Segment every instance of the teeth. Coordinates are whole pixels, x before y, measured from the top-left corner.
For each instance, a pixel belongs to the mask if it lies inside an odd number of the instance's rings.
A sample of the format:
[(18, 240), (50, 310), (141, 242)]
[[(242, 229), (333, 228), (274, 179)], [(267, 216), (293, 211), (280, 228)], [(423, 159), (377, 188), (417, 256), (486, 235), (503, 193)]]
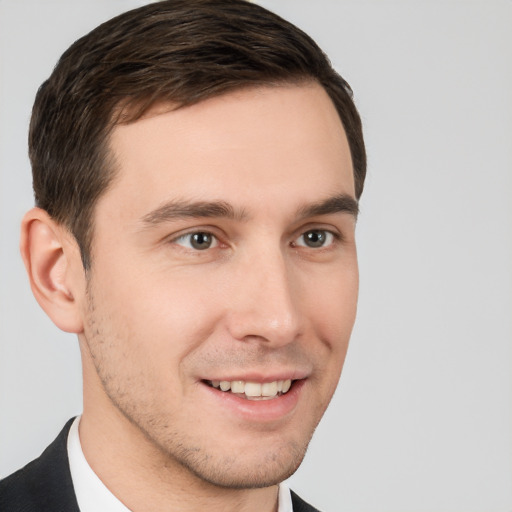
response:
[(220, 388), (222, 391), (226, 391), (230, 390), (231, 384), (229, 381), (220, 381)]
[(264, 396), (270, 397), (272, 396), (276, 396), (277, 394), (278, 389), (277, 382), (274, 381), (274, 382), (262, 384), (261, 389), (261, 395)]
[(216, 380), (210, 381), (212, 386), (225, 392), (230, 391), (237, 394), (244, 394), (249, 398), (261, 397), (272, 398), (285, 393), (289, 391), (292, 381), (289, 379), (265, 383), (249, 382), (239, 380), (235, 381), (220, 381)]
[(262, 395), (261, 390), (262, 392), (262, 385), (258, 383), (247, 382), (245, 385), (245, 392), (246, 396), (251, 397), (255, 397), (260, 396)]
[(234, 393), (244, 393), (245, 391), (245, 385), (244, 381), (232, 381), (231, 384), (231, 391)]

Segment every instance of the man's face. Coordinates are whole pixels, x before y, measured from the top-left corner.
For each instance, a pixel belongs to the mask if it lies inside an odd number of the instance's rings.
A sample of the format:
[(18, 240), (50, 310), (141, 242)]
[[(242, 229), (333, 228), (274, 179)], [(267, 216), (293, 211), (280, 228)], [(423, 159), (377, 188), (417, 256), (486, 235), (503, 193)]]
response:
[(120, 169), (116, 180), (100, 199), (95, 210), (92, 267), (82, 305), (84, 332), (80, 334), (84, 362), (85, 394), (84, 413), (112, 426), (112, 435), (135, 447), (142, 459), (153, 450), (160, 454), (164, 464), (203, 481), (226, 487), (253, 487), (273, 485), (289, 476), (300, 464), (311, 436), (331, 398), (339, 378), (355, 316), (358, 282), (355, 240), (354, 185), (350, 153), (341, 122), (329, 98), (319, 85), (269, 87), (243, 90), (171, 112), (164, 108), (135, 123), (116, 127), (110, 145)]

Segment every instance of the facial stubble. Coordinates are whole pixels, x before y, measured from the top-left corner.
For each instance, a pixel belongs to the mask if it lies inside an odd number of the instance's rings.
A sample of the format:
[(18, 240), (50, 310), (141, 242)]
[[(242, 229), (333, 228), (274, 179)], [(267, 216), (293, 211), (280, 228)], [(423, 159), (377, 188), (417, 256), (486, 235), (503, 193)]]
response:
[[(158, 456), (154, 467), (160, 478), (167, 473), (175, 480), (177, 470), (184, 475), (189, 475), (201, 483), (224, 489), (253, 489), (273, 486), (285, 480), (293, 474), (301, 464), (312, 436), (325, 408), (318, 404), (323, 410), (313, 415), (319, 418), (307, 434), (299, 441), (290, 439), (276, 447), (267, 448), (258, 464), (243, 461), (244, 453), (232, 453), (214, 454), (199, 440), (193, 440), (184, 433), (177, 429), (169, 415), (158, 410), (156, 396), (142, 401), (133, 390), (133, 382), (145, 383), (146, 390), (148, 383), (143, 371), (139, 369), (137, 374), (122, 374), (123, 362), (119, 363), (118, 359), (123, 359), (125, 338), (122, 333), (112, 332), (110, 328), (109, 315), (101, 312), (96, 303), (94, 295), (92, 279), (88, 279), (87, 290), (87, 315), (82, 342), (83, 357), (89, 357), (103, 391), (111, 405), (144, 438), (144, 444), (148, 444)], [(255, 434), (254, 443), (258, 443), (258, 438)], [(206, 417), (205, 433), (208, 429)]]

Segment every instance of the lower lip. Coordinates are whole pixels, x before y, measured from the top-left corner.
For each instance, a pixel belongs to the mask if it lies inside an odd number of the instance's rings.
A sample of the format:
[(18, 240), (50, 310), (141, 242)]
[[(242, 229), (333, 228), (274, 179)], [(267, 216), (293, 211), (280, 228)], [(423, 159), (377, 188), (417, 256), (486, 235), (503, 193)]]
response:
[(293, 381), (292, 386), (288, 392), (273, 399), (261, 400), (251, 400), (242, 398), (230, 392), (225, 392), (210, 386), (202, 382), (201, 385), (210, 394), (211, 398), (217, 401), (222, 408), (222, 412), (230, 412), (235, 415), (249, 421), (259, 423), (265, 423), (283, 419), (290, 415), (296, 407), (305, 383), (305, 379)]

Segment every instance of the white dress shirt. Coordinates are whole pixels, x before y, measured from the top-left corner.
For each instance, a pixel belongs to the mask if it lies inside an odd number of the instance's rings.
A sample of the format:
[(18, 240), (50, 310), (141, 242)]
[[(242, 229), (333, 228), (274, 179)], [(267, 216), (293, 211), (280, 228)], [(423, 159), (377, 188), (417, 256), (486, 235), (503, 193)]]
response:
[[(94, 472), (86, 460), (81, 447), (78, 428), (80, 417), (77, 417), (73, 423), (69, 432), (67, 444), (67, 449), (72, 480), (78, 505), (81, 512), (131, 512), (118, 498), (113, 495)], [(290, 490), (285, 484), (281, 483), (279, 487), (278, 512), (293, 512)]]

